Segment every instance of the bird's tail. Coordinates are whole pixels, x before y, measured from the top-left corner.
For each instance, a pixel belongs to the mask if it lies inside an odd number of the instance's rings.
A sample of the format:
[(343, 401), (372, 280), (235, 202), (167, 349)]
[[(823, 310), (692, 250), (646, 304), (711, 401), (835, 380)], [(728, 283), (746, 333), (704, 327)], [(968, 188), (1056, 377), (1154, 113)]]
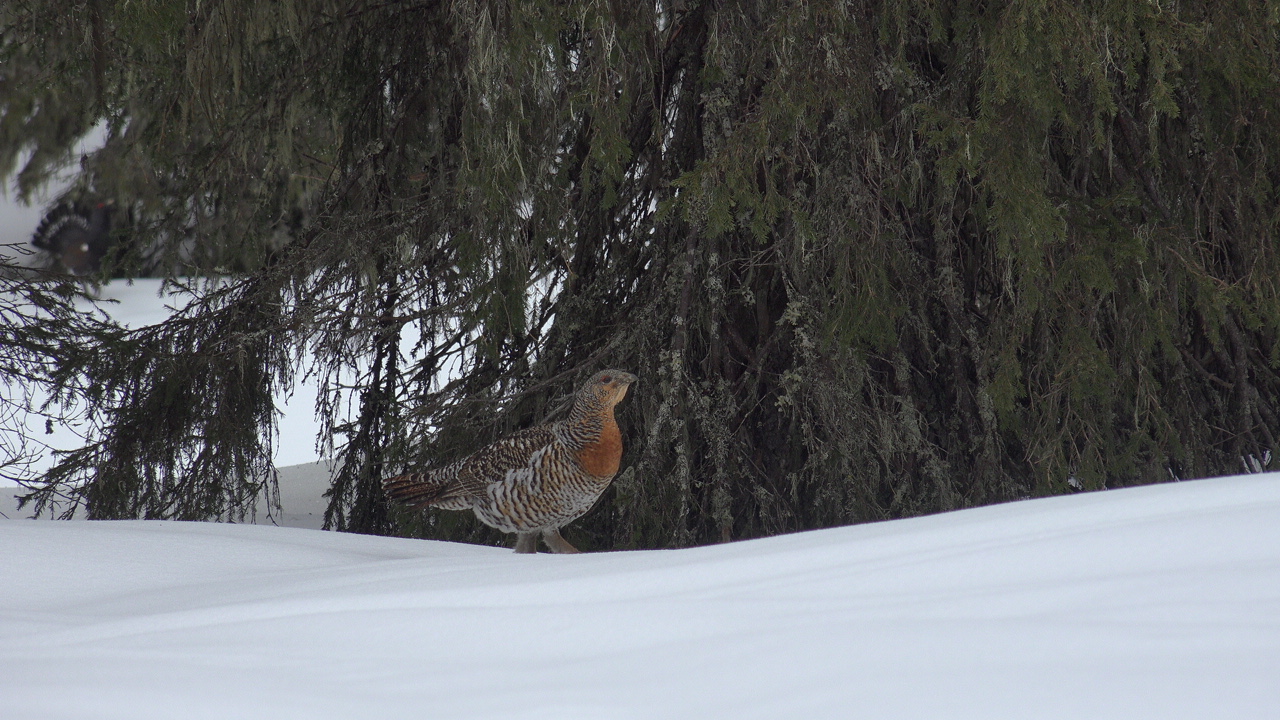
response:
[(66, 270), (78, 275), (98, 273), (103, 259), (111, 248), (110, 218), (114, 202), (99, 202), (90, 212), (66, 202), (56, 205), (43, 218), (32, 237), (31, 244), (44, 251), (53, 259), (58, 260)]
[(471, 503), (463, 494), (457, 482), (457, 468), (452, 466), (426, 472), (401, 475), (383, 480), (383, 490), (389, 498), (415, 508), (424, 508), (430, 506), (456, 510), (470, 509)]
[(59, 246), (58, 237), (66, 227), (73, 227), (83, 232), (88, 233), (90, 226), (89, 220), (78, 213), (74, 206), (67, 203), (59, 203), (50, 210), (42, 219), (34, 233), (31, 242), (33, 246), (52, 253), (59, 253), (63, 249)]

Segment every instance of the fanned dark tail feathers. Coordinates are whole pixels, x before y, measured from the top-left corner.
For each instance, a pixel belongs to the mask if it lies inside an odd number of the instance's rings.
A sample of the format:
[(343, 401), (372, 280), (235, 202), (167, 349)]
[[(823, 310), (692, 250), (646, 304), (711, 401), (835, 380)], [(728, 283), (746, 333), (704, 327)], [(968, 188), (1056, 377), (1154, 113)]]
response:
[(394, 477), (383, 480), (384, 491), (389, 498), (414, 508), (423, 508), (434, 506), (449, 509), (467, 509), (470, 505), (456, 480), (456, 472), (437, 471), (414, 473)]

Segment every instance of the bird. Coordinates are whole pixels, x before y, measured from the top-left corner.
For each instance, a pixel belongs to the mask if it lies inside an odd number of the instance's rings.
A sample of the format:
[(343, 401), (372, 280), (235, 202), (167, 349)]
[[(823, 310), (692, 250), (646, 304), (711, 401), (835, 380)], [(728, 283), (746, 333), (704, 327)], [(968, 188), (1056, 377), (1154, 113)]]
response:
[(497, 440), (460, 461), (431, 470), (383, 479), (383, 487), (387, 497), (414, 508), (436, 507), (451, 510), (472, 510), (480, 521), (503, 532), (516, 534), (515, 553), (537, 553), (539, 536), (553, 553), (576, 553), (580, 551), (561, 536), (559, 529), (588, 512), (619, 470), (622, 453), (622, 437), (613, 411), (638, 377), (622, 370), (608, 369), (595, 373), (578, 391), (566, 419), (527, 428)]
[(65, 203), (57, 205), (45, 216), (34, 233), (31, 244), (45, 251), (71, 273), (77, 275), (89, 275), (99, 271), (102, 260), (111, 247), (110, 230), (110, 217), (114, 202), (98, 202), (86, 216), (85, 212)]

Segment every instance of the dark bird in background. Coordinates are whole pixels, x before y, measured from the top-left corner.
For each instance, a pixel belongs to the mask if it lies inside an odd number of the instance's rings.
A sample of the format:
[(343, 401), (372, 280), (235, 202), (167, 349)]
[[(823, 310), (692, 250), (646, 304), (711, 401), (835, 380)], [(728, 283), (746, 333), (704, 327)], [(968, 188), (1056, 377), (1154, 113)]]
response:
[(586, 513), (612, 481), (619, 468), (622, 451), (621, 435), (613, 411), (637, 377), (621, 370), (606, 370), (597, 373), (578, 391), (567, 419), (529, 428), (500, 439), (460, 461), (433, 470), (384, 479), (384, 491), (390, 498), (415, 508), (435, 507), (453, 510), (472, 510), (482, 522), (503, 532), (517, 533), (516, 553), (535, 553), (539, 535), (554, 553), (577, 553), (577, 549), (560, 535), (559, 529)]
[(114, 202), (98, 202), (89, 212), (65, 203), (57, 205), (46, 215), (37, 228), (31, 241), (32, 245), (44, 251), (70, 273), (81, 276), (95, 274), (100, 270), (103, 259), (111, 247), (110, 223)]

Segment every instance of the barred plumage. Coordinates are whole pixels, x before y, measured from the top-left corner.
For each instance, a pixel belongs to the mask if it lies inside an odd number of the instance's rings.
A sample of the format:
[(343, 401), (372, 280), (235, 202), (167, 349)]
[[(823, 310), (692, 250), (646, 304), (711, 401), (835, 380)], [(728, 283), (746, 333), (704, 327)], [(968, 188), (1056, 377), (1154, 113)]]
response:
[(50, 258), (58, 263), (66, 270), (77, 275), (86, 275), (98, 272), (103, 259), (111, 247), (110, 220), (114, 202), (109, 201), (97, 203), (90, 212), (64, 203), (55, 207), (42, 219), (34, 234), (30, 244), (47, 252)]
[(388, 497), (416, 508), (435, 507), (453, 510), (472, 509), (482, 522), (505, 532), (517, 533), (516, 553), (535, 553), (539, 535), (554, 553), (579, 552), (559, 534), (559, 529), (589, 510), (617, 473), (622, 451), (621, 436), (614, 415), (614, 406), (622, 400), (636, 376), (619, 370), (604, 370), (594, 375), (578, 393), (567, 419), (522, 430), (497, 441), (462, 460), (437, 469), (385, 479), (383, 485)]

